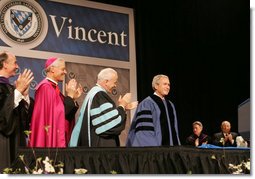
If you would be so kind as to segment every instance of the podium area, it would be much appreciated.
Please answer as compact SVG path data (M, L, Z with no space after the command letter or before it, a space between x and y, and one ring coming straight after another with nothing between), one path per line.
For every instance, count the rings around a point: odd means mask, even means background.
M250 150L226 149L217 149L197 148L190 146L174 146L172 147L155 147L133 148L119 147L121 148L81 148L83 147L75 148L37 148L33 149L29 148L21 148L19 151L19 155L23 155L27 165L32 169L35 165L35 158L42 157L43 159L47 156L53 160L56 158L56 162L60 161L64 163L64 174L74 174L74 169L83 168L88 170L88 174L111 174L111 171L115 171L118 174L229 174L231 173L228 167L230 163L236 165L240 164L243 161L247 161L250 157ZM18 156L12 165L13 170L19 168L24 170L24 165ZM35 154L32 154L34 149Z

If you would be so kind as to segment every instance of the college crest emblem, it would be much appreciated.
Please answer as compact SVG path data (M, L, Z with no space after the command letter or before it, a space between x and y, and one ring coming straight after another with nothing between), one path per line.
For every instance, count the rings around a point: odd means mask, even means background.
M43 41L47 34L48 30L48 22L47 17L44 11L40 5L36 1L18 0L11 1L7 0L0 0L0 9L1 13L0 18L0 35L2 41L8 45L12 47L18 46L19 48L23 48L30 49L35 47L39 45Z

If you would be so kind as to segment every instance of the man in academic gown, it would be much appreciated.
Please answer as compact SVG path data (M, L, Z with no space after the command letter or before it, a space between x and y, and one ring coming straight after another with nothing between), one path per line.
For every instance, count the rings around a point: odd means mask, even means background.
M75 121L75 114L79 107L75 100L81 95L82 89L75 79L70 80L66 86L66 90L67 96L65 96L59 91L58 83L63 81L66 73L65 63L64 59L52 57L47 60L45 65L45 69L47 74L46 78L40 82L36 88L35 97L35 104L31 124L31 131L29 143L29 147L66 147L69 141L70 137Z
M164 97L169 94L170 88L170 83L169 78L165 75L156 75L153 79L152 83L152 87L154 91L154 94L146 98L141 102L139 104L133 118L129 132L126 145L128 147L158 146L169 146L180 145L179 135L178 130L178 124L176 112L175 108L173 103Z
M19 75L15 83L15 86L11 85L8 79L16 75L16 71L19 67L15 55L9 52L0 52L0 172L2 173L3 169L10 167L15 158L16 158L18 147L22 146L26 146L26 136L24 132L25 130L29 130L29 124L32 112L33 106L33 99L29 97L29 88L30 84L33 79L33 73L29 70L25 69L24 72Z
M107 93L112 93L112 91L116 86L118 78L118 74L114 69L110 68L105 68L100 71L97 78L97 83L88 93L85 99L81 108L80 115L73 131L72 134L69 146L72 147L80 146L93 147L115 147L120 146L119 135L124 130L126 122L126 110L131 110L137 106L137 102L130 102L131 98L131 93L128 93L118 99L118 104L117 106Z

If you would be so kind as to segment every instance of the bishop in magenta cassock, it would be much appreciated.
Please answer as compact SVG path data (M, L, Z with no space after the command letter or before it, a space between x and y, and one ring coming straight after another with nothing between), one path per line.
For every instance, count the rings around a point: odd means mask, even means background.
M46 78L40 82L36 88L35 97L35 103L30 128L31 132L29 142L29 147L66 147L69 141L70 137L75 121L75 114L79 107L75 101L81 94L82 90L81 86L78 86L75 79L70 80L66 86L66 92L67 96L64 96L60 91L58 87L58 83L63 81L66 73L65 65L65 61L60 58L50 58L46 61L45 68L46 74Z

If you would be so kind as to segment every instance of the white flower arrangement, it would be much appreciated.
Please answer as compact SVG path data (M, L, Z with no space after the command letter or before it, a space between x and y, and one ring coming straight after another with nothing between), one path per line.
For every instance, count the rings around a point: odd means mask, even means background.
M229 170L230 170L232 174L250 174L250 160L249 158L246 162L244 161L243 161L239 164L237 165L229 164Z
M32 169L28 167L24 158L24 155L20 155L19 158L22 162L24 165L24 167L25 174L62 174L64 173L63 166L64 168L64 163L62 162L57 163L57 165L52 159L51 161L47 155L43 161L41 157L40 157L36 159L36 164L34 168ZM5 168L3 172L5 174L20 174L24 173L21 169L16 169L14 172L12 168Z
M6 168L3 170L3 174L63 174L64 172L64 168L63 170L64 164L64 163L60 161L57 164L55 160L51 160L47 155L43 161L42 158L42 157L37 158L34 151L33 147L30 148L32 149L36 162L35 167L32 169L28 166L24 158L24 155L20 155L19 158L21 160L24 165L24 171L23 171L19 168L14 170L11 168ZM76 169L74 170L74 174L86 174L88 171L86 169L80 168L81 169ZM24 131L24 132L27 136L28 140L31 133L31 131ZM45 129L48 134L48 128L51 126L45 126ZM57 149L55 159L57 158L57 154L58 150Z
M237 136L236 139L237 147L248 147L248 143L244 140L242 136Z

